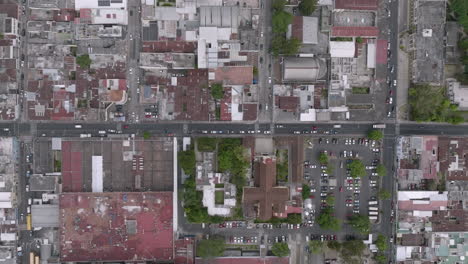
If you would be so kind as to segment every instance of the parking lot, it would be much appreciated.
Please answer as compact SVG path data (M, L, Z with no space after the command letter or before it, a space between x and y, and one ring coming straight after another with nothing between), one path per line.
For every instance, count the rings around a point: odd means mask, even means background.
M311 193L310 198L315 208L315 212L319 213L319 209L327 206L327 197L334 196L334 213L337 218L344 220L354 213L368 215L368 201L375 198L378 187L378 177L375 168L380 161L380 147L378 142L362 138L342 137L329 136L327 137L316 137L307 139L307 147L305 151L304 178L311 187ZM353 179L350 175L346 165L354 159L360 159L366 167L366 177ZM318 159L321 153L328 155L328 166L321 165Z

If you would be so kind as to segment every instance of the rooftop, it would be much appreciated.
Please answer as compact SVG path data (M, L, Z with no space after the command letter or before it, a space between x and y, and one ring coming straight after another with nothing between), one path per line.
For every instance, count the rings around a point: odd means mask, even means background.
M324 60L318 58L304 57L285 57L283 65L283 81L288 82L294 82L298 81L311 82L321 79L325 77L327 72L327 68L326 64Z
M173 211L172 192L136 192L130 193L115 192L111 193L69 193L60 195L60 249L61 261L77 261L81 262L88 261L168 261L173 259Z
M255 187L244 187L243 201L246 206L251 208L246 211L252 211L252 207L256 209L258 218L262 220L269 220L273 215L273 213L283 213L286 207L285 203L289 198L289 189L285 187L274 187L276 180L276 160L269 157L262 157L260 161L255 162L254 168L255 178Z
M438 84L442 83L444 76L444 60L445 14L446 12L445 1L417 1L418 5L415 9L414 19L417 28L414 34L414 44L413 48L414 52L414 58L412 74L413 82L418 83L431 83Z
M340 9L361 10L374 10L376 11L378 7L378 0L335 0L335 9Z

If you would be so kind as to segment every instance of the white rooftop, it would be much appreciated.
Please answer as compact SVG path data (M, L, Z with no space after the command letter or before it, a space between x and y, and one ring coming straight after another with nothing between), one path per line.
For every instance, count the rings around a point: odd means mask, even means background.
M121 9L126 10L127 8L127 0L77 0L79 1L75 1L75 8L76 10L89 8L93 9L94 8L104 9L106 8Z
M399 191L398 194L398 200L400 201L417 200L424 199L428 199L431 201L447 201L448 199L448 192L444 192L440 193L437 191Z
M350 58L354 57L355 53L355 45L354 41L330 41L330 51L331 57L343 57Z

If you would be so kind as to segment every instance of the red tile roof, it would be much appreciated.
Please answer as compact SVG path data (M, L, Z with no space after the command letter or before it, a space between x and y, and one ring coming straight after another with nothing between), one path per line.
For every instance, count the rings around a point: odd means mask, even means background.
M448 201L429 201L426 203L420 204L422 203L416 203L413 201L409 200L407 201L398 201L398 206L399 210L408 211L418 210L419 211L432 211L441 209L441 207L447 207L448 203Z
M376 0L335 0L335 9L340 9L361 10L377 10L378 6L378 1Z
M268 220L273 216L273 212L278 213L285 213L285 204L289 197L289 189L284 187L274 187L276 184L276 160L270 158L264 157L261 161L255 162L254 172L255 174L255 185L258 187L244 187L243 201L247 206L254 207L258 203L258 218L262 220Z
M219 67L214 70L215 74L215 82L221 82L228 85L248 85L252 84L253 80L253 66L233 66L231 67Z
M142 47L142 51L145 52L173 52L188 53L194 53L197 47L197 42L175 41L144 41Z
M111 193L66 193L60 195L60 254L62 262L117 261L173 261L173 209L172 192L135 192L129 193L113 192Z
M379 39L378 41L377 39L376 56L376 63L379 64L387 64L387 47L388 42L387 40Z
M278 106L281 110L294 111L298 108L299 102L299 97L293 96L279 96L278 101Z
M376 27L370 27L372 26L364 27L354 27L338 26L334 26L336 27L332 27L332 36L335 37L359 37L357 36L364 37L377 37L379 33L379 29Z
M6 4L0 4L0 11L1 13L5 13L9 16L8 17L18 18L19 13L18 9L18 5L15 3L8 4L4 3Z
M242 105L243 109L243 120L246 121L252 121L257 120L258 110L258 104L256 103L245 103Z

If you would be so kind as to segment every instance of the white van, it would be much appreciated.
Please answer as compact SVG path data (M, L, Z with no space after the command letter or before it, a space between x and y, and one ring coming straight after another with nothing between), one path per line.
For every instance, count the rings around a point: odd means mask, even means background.
M79 129L83 127L81 126L83 125L77 124L76 123L75 128Z

